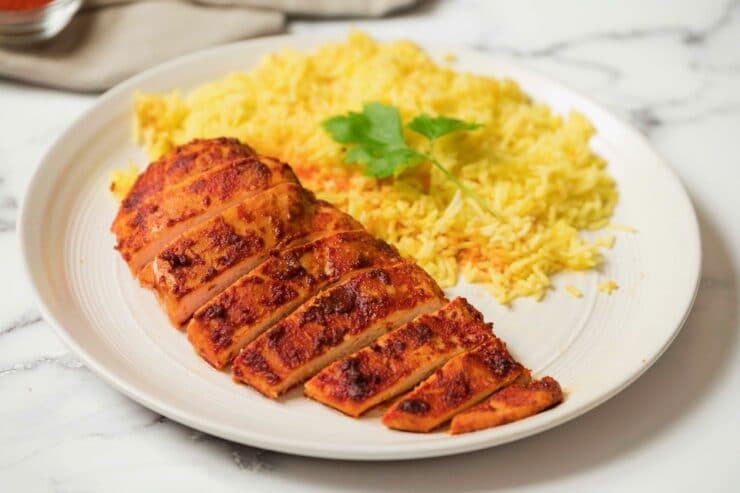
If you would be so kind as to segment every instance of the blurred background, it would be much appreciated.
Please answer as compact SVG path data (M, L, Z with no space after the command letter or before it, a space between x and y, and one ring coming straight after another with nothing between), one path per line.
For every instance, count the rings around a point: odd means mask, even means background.
M740 2L735 0L618 0L602 1L424 0L331 1L203 0L198 2L150 0L0 0L0 259L0 275L7 289L0 303L0 491L21 491L2 486L25 484L23 491L62 491L127 490L150 480L166 486L175 477L186 492L215 485L224 490L317 491L321 490L408 491L414 490L621 491L739 491L740 424L735 413L740 404L740 361L737 272L740 261L740 166L736 144L740 133ZM385 464L344 463L300 458L253 449L206 436L166 420L124 398L82 367L41 319L23 275L15 231L17 207L36 164L58 135L93 103L98 94L135 73L175 57L212 46L270 34L320 32L342 37L353 27L377 35L464 46L506 57L584 92L639 128L679 174L693 201L700 219L704 256L702 281L696 304L680 336L653 368L621 394L584 416L554 430L508 446L452 458ZM77 410L73 395L89 407Z

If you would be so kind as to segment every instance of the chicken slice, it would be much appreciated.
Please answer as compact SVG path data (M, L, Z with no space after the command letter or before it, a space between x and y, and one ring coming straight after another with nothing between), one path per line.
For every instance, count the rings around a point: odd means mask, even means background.
M413 263L404 262L391 267L377 268L362 272L314 297L281 322L264 333L243 349L234 361L233 374L235 381L247 383L269 397L274 398L313 375L326 365L368 344L383 334L423 313L438 309L444 303L444 295L433 279Z
M530 383L515 383L496 392L483 402L466 411L459 414L453 418L450 431L454 435L493 427L516 421L531 416L560 404L563 399L563 392L557 381L551 377L547 376Z
M186 178L238 159L256 155L255 151L247 145L240 142L236 139L223 137L211 139L196 139L188 143L175 148L150 164L139 176L124 200L119 211L119 216L135 211L137 206L150 197L159 193Z
M371 267L387 265L400 262L401 258L394 248L363 231L340 232L282 251L274 250L265 261L198 310L194 315L187 327L188 339L200 355L214 367L221 369L228 365L241 348L288 314L313 295L350 273Z
M209 219L249 197L282 183L299 183L288 165L270 158L253 156L233 161L188 178L152 196L127 211L123 205L111 227L118 241L116 247L135 275L171 241L188 229Z
M446 422L455 415L480 401L495 391L515 381L526 370L509 353L504 342L492 335L489 341L485 342L474 349L452 359L414 389L392 405L383 415L382 421L385 426L404 431L427 432Z
M306 395L355 418L373 407L411 388L453 357L482 343L491 337L493 325L484 323L482 315L463 298L457 298L438 311L420 316L403 326L381 337L373 344L325 368L305 384Z
M351 218L327 203L314 200L312 194L298 185L286 183L253 196L181 235L157 255L153 262L142 270L139 277L142 284L153 289L172 323L178 326L183 323L199 308L265 259L271 249L304 238L316 237L339 231L361 230L362 226Z

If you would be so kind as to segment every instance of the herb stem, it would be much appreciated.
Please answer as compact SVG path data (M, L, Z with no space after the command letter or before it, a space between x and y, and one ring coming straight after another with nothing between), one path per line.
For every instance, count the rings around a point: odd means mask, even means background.
M480 206L485 210L495 216L497 216L497 214L487 206L483 199L473 190L467 186L450 171L446 168L432 156L434 156L433 148L435 139L429 139L430 143L429 148L429 154L427 157L431 163L441 171L465 194L469 196Z

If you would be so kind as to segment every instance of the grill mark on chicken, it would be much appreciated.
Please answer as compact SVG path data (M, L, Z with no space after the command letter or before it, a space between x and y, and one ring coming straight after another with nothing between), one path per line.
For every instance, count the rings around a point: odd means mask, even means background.
M215 367L222 368L229 363L238 350L276 322L288 314L313 295L350 274L372 266L388 265L400 262L401 258L396 251L386 243L373 237L363 230L332 234L286 250L273 250L264 262L213 299L196 313L187 328L189 339L200 355ZM254 318L245 323L240 314L246 306L254 313ZM213 312L212 306L219 306L218 312L224 316L218 318L206 316ZM216 333L220 335L216 338L211 336Z
M495 391L512 383L523 374L528 374L527 370L512 358L503 342L491 334L488 341L465 353L452 359L388 409L382 417L383 424L391 428L406 431L427 432L446 422L456 414L474 405Z
M223 319L226 315L226 310L223 304L214 303L206 307L202 315L203 318L214 320L212 319Z
M423 271L413 264L404 262L391 267L375 268L359 273L348 280L321 293L245 347L234 362L234 379L251 385L269 397L275 397L314 374L328 363L371 342L378 336L424 312L436 309L442 304L443 295L436 283ZM249 361L257 361L255 354L260 354L269 367L269 373L280 376L280 383L268 381L264 365L252 366Z
M457 298L436 312L423 315L401 327L381 337L374 343L346 358L329 365L305 384L305 395L352 416L358 416L375 406L409 389L451 358L492 338L491 325L484 323L482 315L463 298Z
M551 408L561 403L563 399L563 392L557 381L551 377L547 376L541 379L527 383L514 383L496 392L483 402L455 416L452 420L450 430L451 434L460 434L498 426L520 420Z
M426 402L422 400L416 399L407 399L402 402L399 407L401 410L408 413L421 415L427 413L430 409L430 405Z

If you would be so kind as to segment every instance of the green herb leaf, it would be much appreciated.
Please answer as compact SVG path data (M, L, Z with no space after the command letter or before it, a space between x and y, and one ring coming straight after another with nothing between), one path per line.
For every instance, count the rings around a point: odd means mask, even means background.
M360 115L356 113L349 113L349 116L336 116L328 119L322 122L322 126L332 137L337 142L346 144L357 143L360 139L361 129L357 128L358 120L354 115Z
M442 116L432 117L427 114L421 114L416 117L408 124L408 128L426 137L431 141L447 134L462 130L474 130L480 128L482 125L475 123L469 123L461 120Z
M331 117L321 124L337 143L356 145L346 153L344 159L346 163L357 163L365 165L364 172L367 176L383 178L395 175L424 161L426 157L407 146L403 137L400 113L396 107L374 102L364 104L362 113L351 112L346 115Z
M369 139L388 148L405 148L407 147L403 137L400 113L396 107L371 102L364 105L363 109L363 113L369 124L366 130L366 134Z
M425 156L409 148L402 148L385 151L381 153L374 153L362 147L357 147L351 148L344 157L344 162L349 163L360 163L365 165L364 175L377 178L384 178L399 174L403 171L420 163L427 159Z

